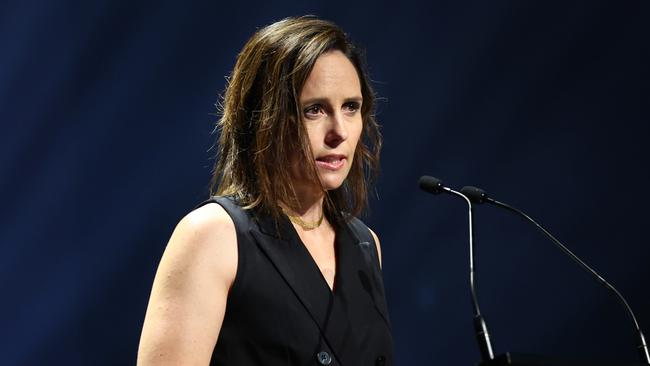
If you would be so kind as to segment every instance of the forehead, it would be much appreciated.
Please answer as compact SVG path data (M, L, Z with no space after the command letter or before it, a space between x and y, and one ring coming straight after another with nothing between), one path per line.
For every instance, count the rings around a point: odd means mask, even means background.
M359 77L356 69L350 60L340 51L335 50L323 54L318 57L306 81L301 92L300 99L303 100L309 98L318 97L330 99L342 99L354 97L361 97L361 90Z

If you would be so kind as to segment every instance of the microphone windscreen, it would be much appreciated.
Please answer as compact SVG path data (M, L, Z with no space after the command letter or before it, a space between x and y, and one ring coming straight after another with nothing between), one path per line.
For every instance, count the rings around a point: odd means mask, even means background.
M434 177L427 176L420 177L418 182L419 188L429 193L436 194L443 192L443 185L441 180Z
M469 198L471 202L478 204L481 204L485 202L487 198L485 191L479 188L471 186L464 186L460 191L462 194Z

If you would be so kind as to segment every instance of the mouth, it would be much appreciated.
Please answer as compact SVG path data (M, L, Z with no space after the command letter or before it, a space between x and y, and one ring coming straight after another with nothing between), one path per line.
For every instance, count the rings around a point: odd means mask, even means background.
M346 159L346 155L334 154L330 154L332 155L327 155L316 158L316 166L329 170L335 171L340 169L344 166Z

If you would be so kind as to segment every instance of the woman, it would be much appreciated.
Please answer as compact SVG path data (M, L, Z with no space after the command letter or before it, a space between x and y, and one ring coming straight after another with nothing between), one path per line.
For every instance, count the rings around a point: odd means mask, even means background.
M213 198L180 220L165 251L155 279L141 337L138 359L139 365L352 365L392 365L392 343L381 275L379 239L356 216L367 203L365 171L376 173L381 141L373 114L374 96L358 52L337 25L311 17L283 19L256 32L241 51L225 92L220 127L219 151L213 179Z

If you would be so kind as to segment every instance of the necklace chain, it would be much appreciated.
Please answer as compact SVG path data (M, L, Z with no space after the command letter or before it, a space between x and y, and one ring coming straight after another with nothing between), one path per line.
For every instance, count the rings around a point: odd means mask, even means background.
M324 217L323 211L321 211L321 214L318 220L312 222L308 222L304 220L298 215L293 215L289 213L282 207L282 210L287 216L291 222L299 226L305 230L312 230L319 227L322 224Z

